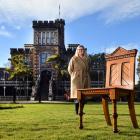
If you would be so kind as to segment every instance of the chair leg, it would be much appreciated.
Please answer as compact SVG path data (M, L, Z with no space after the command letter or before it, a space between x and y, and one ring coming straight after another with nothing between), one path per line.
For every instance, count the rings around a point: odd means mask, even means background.
M79 115L80 117L80 124L79 128L82 129L83 129L83 109L84 105L82 99L79 101L80 111Z
M117 109L117 103L115 99L112 100L113 110L113 115L112 113L113 119L112 121L113 125L113 132L116 133L118 132L117 125L117 116L118 118Z
M102 97L102 101L103 109L105 117L105 119L107 123L107 125L111 125L110 115L109 114L108 101L106 97Z
M79 103L75 103L75 111L78 116L79 108Z
M131 92L130 96L128 98L128 104L130 116L132 123L134 128L138 128L138 125L135 112L134 103L134 92Z

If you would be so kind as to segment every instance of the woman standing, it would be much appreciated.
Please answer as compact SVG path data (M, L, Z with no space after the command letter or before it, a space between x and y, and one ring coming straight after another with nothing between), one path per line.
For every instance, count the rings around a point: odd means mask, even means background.
M76 48L76 50L75 55L72 57L69 63L68 67L68 71L71 77L71 89L70 98L73 99L74 99L75 105L76 114L78 114L79 107L79 103L77 99L77 89L86 88L88 88L90 85L89 68L89 61L87 56L86 55L84 46L80 45Z

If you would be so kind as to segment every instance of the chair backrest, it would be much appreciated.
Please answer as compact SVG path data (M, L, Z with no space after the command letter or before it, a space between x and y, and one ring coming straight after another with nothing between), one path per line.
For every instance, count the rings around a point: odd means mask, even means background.
M134 89L135 81L135 60L137 52L137 50L135 49L131 50L127 50L123 48L119 47L112 53L107 55L106 56L106 86L104 86L108 88L112 87L116 87L128 89Z

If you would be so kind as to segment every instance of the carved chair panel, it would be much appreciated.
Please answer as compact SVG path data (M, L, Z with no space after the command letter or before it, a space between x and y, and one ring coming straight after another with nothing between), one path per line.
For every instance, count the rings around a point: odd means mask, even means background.
M110 71L110 86L113 86L118 85L119 81L119 74L118 65L117 64L113 64L112 66L111 64Z
M130 77L131 79L130 74L130 63L124 62L126 63L122 63L122 68L121 72L122 70L121 84L123 86L127 86L131 85L131 82Z
M124 48L118 47L113 53L106 56L106 87L116 87L128 89L134 89L135 79L135 59L137 51L138 50L125 50Z

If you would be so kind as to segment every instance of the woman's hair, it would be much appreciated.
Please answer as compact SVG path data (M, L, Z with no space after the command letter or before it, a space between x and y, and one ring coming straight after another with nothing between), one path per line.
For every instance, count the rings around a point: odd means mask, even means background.
M82 48L83 50L84 48L84 56L86 56L85 49L83 45L78 45L78 47L77 47L75 52L75 56L79 56L78 51L78 49Z

